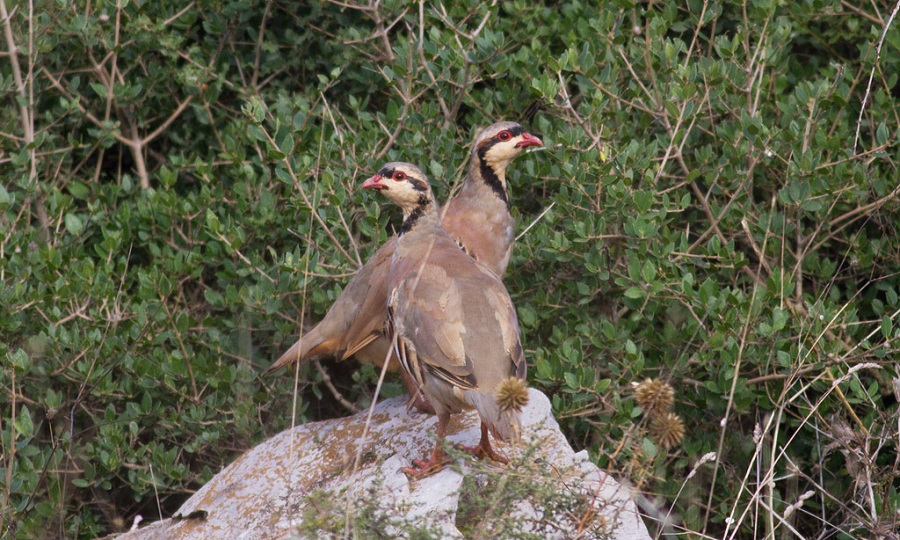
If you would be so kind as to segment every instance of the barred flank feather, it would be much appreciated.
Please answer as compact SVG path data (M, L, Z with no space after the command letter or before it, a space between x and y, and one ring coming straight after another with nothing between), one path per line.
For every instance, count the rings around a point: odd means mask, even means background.
M524 406L527 405L529 397L527 385L524 380L517 377L508 377L499 384L496 391L496 401L501 410L505 412L510 410L521 411Z

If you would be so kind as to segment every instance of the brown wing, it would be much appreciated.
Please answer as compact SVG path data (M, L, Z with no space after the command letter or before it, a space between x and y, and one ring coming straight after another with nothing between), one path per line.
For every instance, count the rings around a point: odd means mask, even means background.
M474 387L473 368L465 353L462 299L457 288L458 284L439 261L448 254L464 258L469 264L474 263L447 235L421 235L421 242L413 242L412 250L396 258L391 270L393 283L390 305L394 318L394 325L399 336L414 342L420 370L410 370L418 379L422 376L421 369L426 369L453 384L465 388Z
M392 308L395 314L395 324L401 336L414 342L418 364L450 383L463 389L492 388L504 378L517 373L524 364L515 312L506 290L495 274L463 253L448 236L435 236L432 249L418 248L429 253L425 264L415 255L396 261L392 271L403 277L397 285L392 296Z
M339 326L337 331L342 332L341 347L343 351L341 360L348 358L377 338L382 336L385 324L385 309L387 298L391 259L396 247L396 239L392 238L381 247L366 265L371 269L367 271L365 285L361 285L354 290L354 294L341 304L341 319L350 323L345 323L342 330ZM338 301L332 309L337 307Z

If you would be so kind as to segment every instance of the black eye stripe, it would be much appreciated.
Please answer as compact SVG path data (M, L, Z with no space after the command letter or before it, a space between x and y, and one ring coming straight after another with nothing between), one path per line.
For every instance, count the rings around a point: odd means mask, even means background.
M377 175L384 179L383 189L387 189L388 185L408 183L413 190L426 194L430 193L430 187L423 173L415 166L403 163L390 163L382 166Z
M520 126L516 126L505 130L502 130L508 132L511 136L511 138L514 137L518 136L525 132L525 131L524 127Z
M496 134L481 141L478 147L478 152L482 157L493 146L502 142L506 142L526 132L525 128L519 125L515 125L506 129L502 130ZM499 135L504 131L510 133L511 137L505 141L500 140Z

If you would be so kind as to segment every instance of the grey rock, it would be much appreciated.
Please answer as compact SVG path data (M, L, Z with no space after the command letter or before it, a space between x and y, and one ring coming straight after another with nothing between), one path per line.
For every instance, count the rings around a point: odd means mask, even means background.
M642 540L650 537L628 490L590 462L586 452L574 452L561 433L546 396L532 388L528 405L523 411L523 441L514 447L498 443L497 447L511 458L507 468L462 457L436 474L411 482L400 470L414 459L426 456L434 444L435 417L407 411L405 398L389 399L376 404L367 425L369 410L354 416L302 425L278 434L242 455L184 503L175 516L119 536L123 540L139 540L171 538L206 540L221 538L246 539L408 537L414 529L417 537L462 538L478 533L480 537L603 538ZM453 417L446 439L451 443L476 445L481 425L475 411Z

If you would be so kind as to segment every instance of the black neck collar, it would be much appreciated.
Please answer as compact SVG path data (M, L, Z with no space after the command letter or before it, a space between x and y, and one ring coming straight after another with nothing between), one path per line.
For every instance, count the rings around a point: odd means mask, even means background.
M493 145L485 145L478 149L477 154L479 172L485 184L489 186L494 193L505 203L508 209L511 207L511 204L503 182L501 180L493 167L486 162L486 153Z
M402 235L412 229L420 218L424 215L426 211L433 202L428 197L423 194L419 198L417 205L404 220L398 233L398 236Z

